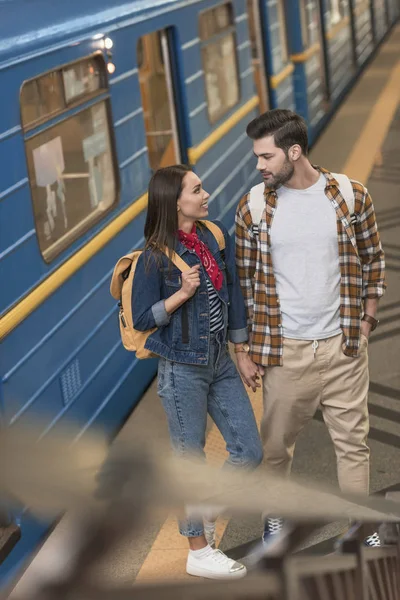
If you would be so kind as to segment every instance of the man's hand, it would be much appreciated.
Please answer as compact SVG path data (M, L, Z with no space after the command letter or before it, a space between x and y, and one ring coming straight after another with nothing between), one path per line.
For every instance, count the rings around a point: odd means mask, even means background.
M257 388L261 387L260 376L264 376L264 368L261 366L254 363L246 352L237 352L237 358L238 368L241 376L245 384L249 387L255 392Z
M360 329L361 327L361 333L368 339L370 335L372 326L371 325L371 324L366 321L363 320L362 319Z

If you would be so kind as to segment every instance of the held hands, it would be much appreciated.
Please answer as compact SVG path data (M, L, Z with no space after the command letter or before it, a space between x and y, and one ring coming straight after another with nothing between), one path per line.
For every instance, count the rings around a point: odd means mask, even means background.
M243 352L239 352L237 356L238 369L243 380L246 385L251 388L254 393L257 388L261 387L261 384L259 380L265 373L264 368L260 365L256 365L252 360L247 353Z
M182 273L182 281L181 292L185 299L191 298L195 293L197 289L200 285L200 276L199 272L200 268L200 265L196 265L189 270Z

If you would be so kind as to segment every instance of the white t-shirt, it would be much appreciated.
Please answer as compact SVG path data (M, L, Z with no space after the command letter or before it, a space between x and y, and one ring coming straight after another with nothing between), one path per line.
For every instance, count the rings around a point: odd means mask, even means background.
M310 340L316 340L334 336L340 333L340 271L336 215L335 210L324 193L326 178L321 174L319 180L312 186L304 190L290 189L283 186L277 190L278 197L276 211L272 222L271 235L271 250L273 267L282 316L283 337Z

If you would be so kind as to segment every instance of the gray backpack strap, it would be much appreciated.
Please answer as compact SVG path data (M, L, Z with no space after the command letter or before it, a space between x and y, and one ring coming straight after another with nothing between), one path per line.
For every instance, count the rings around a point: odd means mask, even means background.
M252 218L253 226L253 232L256 236L258 234L259 224L260 223L265 206L265 202L264 191L265 187L264 183L261 183L253 187L252 187L249 193L249 205L250 213Z
M253 233L257 234L259 226L265 206L264 189L265 189L264 182L251 188L249 195L249 207L252 218L253 226ZM349 212L352 223L354 219L355 203L355 198L352 184L349 178L343 174L332 173L332 176L337 180L341 192L346 202Z
M350 180L346 175L342 174L332 173L332 175L337 181L339 185L340 190L346 202L350 215L351 221L353 221L355 208L355 201L354 192L352 184Z

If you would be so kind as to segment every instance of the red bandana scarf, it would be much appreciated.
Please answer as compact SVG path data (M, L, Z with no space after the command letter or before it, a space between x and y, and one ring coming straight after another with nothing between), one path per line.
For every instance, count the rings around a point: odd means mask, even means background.
M201 241L196 233L196 227L194 224L190 235L180 230L178 232L178 236L180 241L186 248L194 250L197 255L200 259L212 283L217 291L221 289L223 282L223 274L211 253L205 244Z

